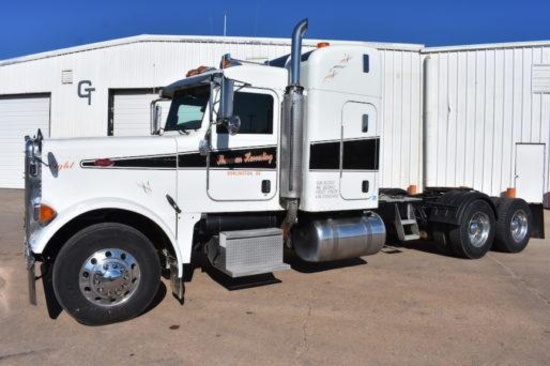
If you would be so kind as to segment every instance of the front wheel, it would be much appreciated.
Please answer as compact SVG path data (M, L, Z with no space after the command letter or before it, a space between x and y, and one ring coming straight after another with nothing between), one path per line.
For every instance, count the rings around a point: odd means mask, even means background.
M455 227L449 231L449 239L452 250L459 257L470 259L477 259L483 257L488 251L492 245L495 234L495 217L492 209L487 202L481 200L477 200L472 202L467 206L463 216L463 219L459 226Z
M126 225L115 223L101 223L86 228L74 235L61 250L55 261L53 269L53 279L54 291L59 302L65 310L79 322L90 325L108 324L133 318L141 314L152 301L158 289L160 281L160 265L158 255L149 239L137 230Z

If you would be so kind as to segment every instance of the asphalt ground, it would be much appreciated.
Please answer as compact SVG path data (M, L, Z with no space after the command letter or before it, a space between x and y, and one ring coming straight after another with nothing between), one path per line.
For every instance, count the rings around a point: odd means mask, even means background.
M48 314L42 284L38 282L38 307L28 304L26 272L23 255L23 191L0 189L0 365L152 365L523 365L550 365L550 240L533 239L524 252L517 254L490 253L480 260L463 260L442 255L430 243L387 247L380 254L333 265L309 266L293 263L294 270L276 273L270 284L254 287L220 280L213 272L196 269L190 282L186 284L185 302L182 306L172 296L166 281L152 307L138 318L122 323L97 327L80 325L63 311L53 320ZM550 223L550 214L546 212L546 222Z

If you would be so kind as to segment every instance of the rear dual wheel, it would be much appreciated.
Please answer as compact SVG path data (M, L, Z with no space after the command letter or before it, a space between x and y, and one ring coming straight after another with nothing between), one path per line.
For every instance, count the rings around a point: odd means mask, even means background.
M467 205L463 215L463 220L459 226L453 227L449 230L449 241L452 251L459 257L470 259L477 259L483 257L491 247L495 236L496 226L495 216L493 210L489 204L482 200L476 200Z
M511 253L517 253L522 251L527 245L529 241L531 232L531 223L532 217L530 207L523 199L501 198L495 200L498 214L498 219L496 223L496 234L493 248L499 251Z

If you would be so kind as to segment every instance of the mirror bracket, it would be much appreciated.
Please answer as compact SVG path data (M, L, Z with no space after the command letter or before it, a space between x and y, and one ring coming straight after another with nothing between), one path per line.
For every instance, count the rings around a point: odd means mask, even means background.
M210 141L207 139L201 139L199 143L199 152L201 156L206 156L211 152Z

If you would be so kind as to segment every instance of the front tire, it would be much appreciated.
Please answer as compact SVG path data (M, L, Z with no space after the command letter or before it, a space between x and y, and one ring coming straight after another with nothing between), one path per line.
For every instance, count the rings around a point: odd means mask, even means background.
M79 322L89 325L102 325L131 319L142 313L152 301L160 285L160 266L158 254L149 239L139 231L126 225L115 223L101 223L86 228L74 235L61 250L54 263L53 272L53 283L55 295L64 309Z
M493 242L495 234L495 221L494 212L487 202L480 200L475 200L467 206L463 216L463 220L459 226L452 228L449 232L449 239L452 250L457 256L468 259L477 259L483 257L489 250Z

